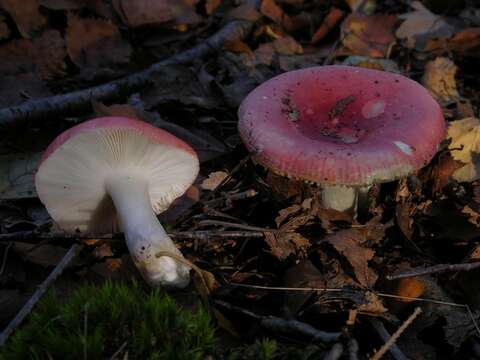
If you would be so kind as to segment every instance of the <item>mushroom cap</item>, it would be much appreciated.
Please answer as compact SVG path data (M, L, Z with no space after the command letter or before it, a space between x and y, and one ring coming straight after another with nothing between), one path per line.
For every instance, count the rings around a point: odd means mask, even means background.
M142 121L121 117L105 117L94 119L77 125L62 133L48 146L41 159L35 178L36 189L39 197L52 217L61 228L68 231L110 231L118 229L118 221L114 205L107 193L105 183L107 179L120 174L126 174L141 177L148 180L149 192L152 208L157 214L165 210L175 198L183 194L194 181L199 171L199 163L196 153L189 145L167 132Z
M362 186L393 180L405 176L426 165L435 154L445 135L445 123L440 106L420 84L401 75L375 70L346 66L333 65L308 68L284 73L265 82L252 91L243 101L239 109L239 132L246 146L253 155L254 159L272 171L289 177L327 185Z

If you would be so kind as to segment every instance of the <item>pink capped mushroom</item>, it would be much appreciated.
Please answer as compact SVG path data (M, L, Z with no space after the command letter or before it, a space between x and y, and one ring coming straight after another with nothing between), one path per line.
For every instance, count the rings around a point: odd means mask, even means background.
M123 117L105 117L88 121L73 127L60 135L51 143L43 155L35 179L38 196L58 225L66 231L111 232L120 227L125 234L126 242L134 262L148 283L170 287L185 287L189 281L189 267L167 256L156 257L157 252L164 251L183 257L155 216L166 209L174 199L183 194L194 181L199 171L199 161L193 149L183 141L165 131L141 121Z
M320 184L322 188L322 202L325 207L355 213L359 196L373 184L391 181L411 174L428 163L435 154L445 134L445 123L440 106L420 84L401 75L375 70L346 66L322 66L288 72L271 79L253 90L245 99L239 109L239 132L246 146L253 154L254 159L275 173L297 179Z

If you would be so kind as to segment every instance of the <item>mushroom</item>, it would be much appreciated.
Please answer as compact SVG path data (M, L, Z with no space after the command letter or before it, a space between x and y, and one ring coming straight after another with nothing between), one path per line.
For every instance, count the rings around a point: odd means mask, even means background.
M36 189L40 199L57 224L66 231L111 232L120 228L124 232L128 248L135 264L149 284L181 288L189 284L189 267L169 256L155 256L163 250L184 258L155 216L169 207L173 200L184 193L196 178L199 170L199 163L196 153L189 145L167 132L139 120L120 117L105 117L91 120L73 127L58 136L48 147L42 157L35 178Z
M359 198L372 184L391 181L408 175L427 164L435 154L445 134L445 123L440 106L420 84L401 75L356 67L331 65L310 68L288 72L275 77L257 87L243 101L239 109L239 131L245 145L253 154L254 159L275 173L289 177L319 184L322 188L321 194L324 207L355 214Z

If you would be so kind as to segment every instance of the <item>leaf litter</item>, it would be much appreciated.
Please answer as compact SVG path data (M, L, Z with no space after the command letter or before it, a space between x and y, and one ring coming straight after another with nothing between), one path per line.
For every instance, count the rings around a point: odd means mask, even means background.
M0 237L0 305L5 309L4 324L29 296L23 289L35 287L40 280L34 275L54 266L72 241L52 237L57 228L46 226L49 220L35 195L33 180L37 157L49 141L71 125L92 117L113 115L135 117L159 126L190 143L200 155L202 170L198 181L164 216L171 232L184 234L176 241L188 259L201 268L195 281L199 296L223 328L238 337L239 345L264 336L276 337L281 346L301 348L311 340L284 331L280 337L257 326L247 312L296 320L324 331L345 334L346 339L358 339L361 357L372 353L381 340L364 319L375 315L392 334L418 304L424 311L397 340L398 347L408 358L468 358L479 345L474 320L479 318L478 287L471 285L479 271L430 274L389 282L387 275L442 264L472 263L478 261L480 230L479 120L480 96L478 92L480 35L478 9L468 5L440 10L427 2L336 1L327 3L304 0L224 1L114 0L110 8L100 1L30 0L20 7L18 1L0 1L0 74L0 102L4 108L32 99L84 89L135 72L204 41L226 21L249 20L252 32L225 44L216 54L184 64L167 65L152 76L148 85L131 94L120 89L116 99L91 102L88 107L22 126L22 135L1 142ZM434 160L418 173L395 183L382 184L371 190L372 201L366 214L358 217L320 207L318 187L272 174L250 161L236 130L237 108L249 90L280 72L329 63L366 67L401 73L423 83L441 105L449 125L446 138ZM106 241L93 237L67 274L100 282L107 278L123 280L137 276L121 238ZM233 312L216 306L217 299L245 312ZM239 336L245 328L250 336Z

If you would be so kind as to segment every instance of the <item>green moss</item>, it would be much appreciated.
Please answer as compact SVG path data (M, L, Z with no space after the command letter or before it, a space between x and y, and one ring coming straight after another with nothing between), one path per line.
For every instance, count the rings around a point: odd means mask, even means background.
M0 353L0 359L95 359L108 358L121 348L123 354L128 353L128 359L203 359L212 351L215 342L214 329L211 319L207 313L201 309L194 313L180 308L170 297L158 289L146 292L136 283L126 285L108 282L101 287L90 285L83 286L74 292L67 302L62 303L52 291L41 301L22 327L18 329Z

